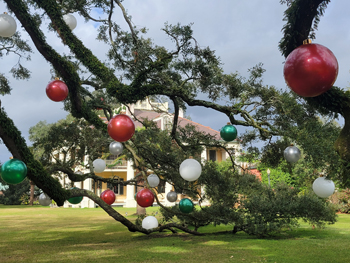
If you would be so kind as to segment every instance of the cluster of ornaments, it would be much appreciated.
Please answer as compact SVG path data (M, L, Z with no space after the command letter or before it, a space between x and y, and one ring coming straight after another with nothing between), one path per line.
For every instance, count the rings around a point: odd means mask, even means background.
M335 189L335 186L333 181L324 177L319 177L313 182L313 186L312 186L314 193L318 196L322 198L326 198L330 196L334 193ZM300 158L301 157L301 153L299 149L295 146L291 145L284 150L284 157L288 162L293 163L297 162Z

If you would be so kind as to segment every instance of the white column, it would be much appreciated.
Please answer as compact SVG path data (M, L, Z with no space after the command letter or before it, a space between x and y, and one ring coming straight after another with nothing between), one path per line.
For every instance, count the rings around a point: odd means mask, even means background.
M135 190L134 192L135 186L133 185L127 185L126 188L126 202L125 207L135 207L137 206L136 202L134 198ZM132 166L132 161L128 161L127 164L127 180L130 180L134 178L134 170Z

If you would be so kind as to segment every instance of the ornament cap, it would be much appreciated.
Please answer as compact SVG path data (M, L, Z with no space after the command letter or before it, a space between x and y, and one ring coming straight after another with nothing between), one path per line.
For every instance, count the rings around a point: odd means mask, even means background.
M311 44L312 42L312 40L310 39L307 39L303 40L303 45L307 44Z
M294 146L293 142L292 144L291 142L290 146Z
M55 77L55 80L59 80L60 78L59 77Z
M227 125L231 125L231 123L229 122L227 122Z

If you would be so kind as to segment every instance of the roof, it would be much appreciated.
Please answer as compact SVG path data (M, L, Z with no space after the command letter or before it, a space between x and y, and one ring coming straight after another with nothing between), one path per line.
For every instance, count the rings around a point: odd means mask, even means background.
M187 125L192 125L196 127L197 131L214 136L215 140L221 140L220 133L220 132L213 129L211 127L200 124L188 119L179 116L178 120L178 124L180 127L184 127ZM135 109L134 114L137 119L142 120L146 119L153 120L156 122L158 127L161 128L161 117L163 117L167 115L173 117L174 114L161 112L158 112L146 110ZM136 119L135 124L136 128L142 127L142 124L138 121ZM105 117L101 117L102 120L107 123L107 119ZM237 140L236 138L235 141Z

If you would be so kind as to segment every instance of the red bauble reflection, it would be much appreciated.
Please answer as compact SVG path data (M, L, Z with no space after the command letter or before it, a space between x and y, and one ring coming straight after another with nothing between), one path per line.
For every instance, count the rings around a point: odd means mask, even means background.
M115 116L109 121L108 126L108 132L111 138L119 142L124 142L128 140L134 135L135 129L135 125L132 119L128 116L124 114L120 114Z
M284 77L288 86L296 93L301 96L308 97L314 97L320 95L330 89L336 80L338 73L338 63L336 58L332 52L327 48L318 44L305 44L300 46L291 52L287 58L284 67Z
M106 203L110 205L114 203L116 198L115 194L112 190L106 189L108 190L103 191L100 196L101 199Z
M142 207L148 207L152 205L154 201L154 196L151 190L145 188L137 192L136 196L136 200L139 206L140 205Z
M59 102L65 100L69 93L67 85L62 81L58 80L54 80L47 85L46 89L46 93L48 97L52 100L56 102Z

